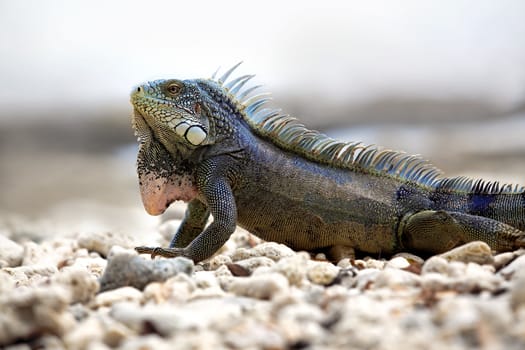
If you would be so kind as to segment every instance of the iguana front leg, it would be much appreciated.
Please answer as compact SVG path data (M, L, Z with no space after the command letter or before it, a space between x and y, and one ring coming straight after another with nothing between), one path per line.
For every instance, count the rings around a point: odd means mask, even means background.
M185 216L170 243L169 248L183 248L187 246L202 232L210 214L208 208L199 199L194 199L189 202L185 214Z
M237 210L231 186L228 180L228 164L223 158L211 159L201 163L196 174L197 186L204 203L190 202L189 211L181 228L173 238L169 248L153 247L136 247L136 251L142 254L151 254L152 259L156 256L170 257L183 256L198 262L210 257L226 242L235 229L237 218ZM209 212L213 216L214 220L206 229L199 234L196 230L200 224L204 225ZM181 246L193 237L195 237L186 247ZM206 206L209 210L204 211ZM193 210L199 212L194 214Z
M433 253L441 253L461 244L472 241L485 241L494 251L503 251L510 250L525 246L525 233L507 224L489 218L457 212L438 210L428 210L405 215L400 224L398 232L398 238L401 248L413 249Z

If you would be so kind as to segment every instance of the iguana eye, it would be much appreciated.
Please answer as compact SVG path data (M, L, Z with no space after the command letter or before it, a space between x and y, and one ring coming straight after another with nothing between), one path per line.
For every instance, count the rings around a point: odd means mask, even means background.
M182 88L179 83L172 83L168 85L166 89L171 95L175 96L179 94L181 92Z

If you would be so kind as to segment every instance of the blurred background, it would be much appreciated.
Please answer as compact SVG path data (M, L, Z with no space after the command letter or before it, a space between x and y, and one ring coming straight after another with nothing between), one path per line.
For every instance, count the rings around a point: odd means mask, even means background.
M59 222L67 232L98 228L138 230L157 220L146 215L139 198L134 164L137 146L130 125L129 91L138 83L152 79L209 77L220 65L223 71L239 61L244 61L237 74L257 73L254 84L262 83L273 95L275 105L304 121L306 125L342 139L357 140L422 155L450 175L482 176L507 182L525 183L525 63L525 2L519 0L499 2L486 0L414 1L276 1L253 2L237 1L134 1L0 0L0 222L22 235L34 221Z

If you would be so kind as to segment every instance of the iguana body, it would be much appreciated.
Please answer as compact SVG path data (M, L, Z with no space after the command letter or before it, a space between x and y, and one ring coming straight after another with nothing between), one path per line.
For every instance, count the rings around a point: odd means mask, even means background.
M243 100L253 89L238 92L252 76L244 76L225 83L234 67L219 79L175 80L159 80L139 86L132 94L134 110L133 125L141 142L137 162L142 199L147 211L154 215L161 214L175 199L189 202L186 216L168 248L138 247L138 252L169 257L185 256L199 262L213 255L226 241L238 225L266 240L284 243L295 250L324 251L334 260L354 250L370 253L393 253L402 249L438 253L474 239L486 241L495 251L509 250L525 245L525 188L463 178L443 179L435 168L416 157L397 152L363 146L359 143L342 143L307 129L292 118L262 107L267 99L262 95ZM210 213L214 221L205 228Z

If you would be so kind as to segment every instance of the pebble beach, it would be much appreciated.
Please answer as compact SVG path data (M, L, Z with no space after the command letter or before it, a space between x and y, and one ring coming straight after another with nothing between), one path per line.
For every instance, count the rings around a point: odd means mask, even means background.
M490 349L525 349L525 249L494 255L484 243L474 242L441 255L425 259L408 253L401 253L389 258L371 257L343 259L335 264L326 261L322 255L312 256L304 252L296 252L281 244L262 241L240 228L214 257L197 265L185 258L164 259L138 255L132 248L145 242L138 236L93 231L36 240L19 239L5 226L0 233L0 347L11 350L40 349L141 349ZM179 220L170 220L161 224L156 231L148 236L148 243L166 246ZM38 224L31 228L38 232Z

